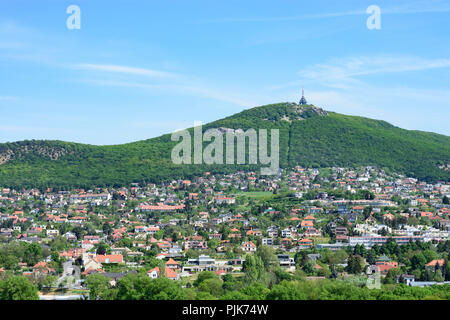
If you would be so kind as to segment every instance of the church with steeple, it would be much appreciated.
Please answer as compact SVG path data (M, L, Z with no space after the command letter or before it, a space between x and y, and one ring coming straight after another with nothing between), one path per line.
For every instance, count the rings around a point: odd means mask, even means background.
M299 102L299 105L306 105L307 103L307 101L305 97L304 96L304 90L302 87L302 96Z

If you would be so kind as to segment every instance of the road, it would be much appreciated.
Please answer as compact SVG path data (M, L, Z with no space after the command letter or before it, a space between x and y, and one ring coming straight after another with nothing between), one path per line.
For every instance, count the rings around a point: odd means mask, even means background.
M58 287L63 280L68 279L68 284L70 284L66 287L69 289L77 289L75 288L80 286L75 284L79 283L80 277L80 269L79 267L72 264L72 260L70 260L63 263L63 271L64 269L62 276L58 278L56 285Z

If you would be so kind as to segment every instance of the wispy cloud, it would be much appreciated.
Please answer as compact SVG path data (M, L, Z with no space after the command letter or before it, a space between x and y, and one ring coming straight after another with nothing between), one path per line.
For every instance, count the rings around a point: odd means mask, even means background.
M168 72L150 69L132 67L128 66L116 65L94 64L77 64L73 66L76 69L95 71L111 72L115 73L119 73L133 75L137 75L153 77L166 78L173 78L178 76L177 74Z
M275 22L294 21L303 20L316 19L336 17L358 15L365 14L365 10L354 10L356 11L351 11L331 13L323 13L303 15L290 16L270 17L253 17L231 18L226 18L205 20L201 21L204 22L223 23L230 22Z
M0 96L0 101L14 101L18 99L17 97L11 96Z
M259 23L282 22L308 20L317 19L321 19L350 16L367 15L366 11L367 7L358 9L338 12L330 12L311 14L289 16L267 17L236 17L230 18L226 17L217 19L211 19L200 21L206 23ZM424 0L420 1L416 1L392 5L390 4L386 6L380 4L381 12L383 14L408 14L431 13L445 13L450 12L450 2L447 0Z
M410 1L400 4L386 7L382 11L382 13L391 14L407 14L430 13L443 13L450 12L450 1L446 0L420 0L418 1Z
M309 66L297 72L300 79L268 88L273 94L290 92L292 97L298 97L298 88L304 85L307 89L306 93L308 101L326 109L346 114L356 115L385 120L403 128L438 132L450 135L447 120L450 116L448 106L450 99L450 90L435 88L414 87L407 82L403 84L385 82L384 79L389 79L396 73L410 73L410 72L442 69L439 74L445 75L444 68L450 68L450 58L428 59L411 56L397 56L350 57L328 60L322 63ZM434 127L429 127L432 122ZM378 78L369 77L373 75ZM295 92L291 91L295 87Z
M170 83L148 83L127 81L105 80L84 79L83 82L101 86L107 86L127 88L135 88L149 91L160 92L166 91L172 93L185 94L193 96L207 98L225 102L235 105L249 107L254 106L256 102L251 98L240 95L235 92L211 87L193 80L187 80L177 83L174 82Z
M18 49L25 48L27 45L25 43L19 42L0 42L0 49Z
M301 81L314 82L330 87L337 88L348 88L355 85L360 85L363 83L357 78L362 76L379 74L418 71L441 68L446 68L450 67L450 58L432 59L425 59L416 57L404 56L376 56L374 57L354 57L331 60L323 64L318 64L310 66L299 71L299 76L301 77Z
M30 31L30 29L25 27L24 26L19 24L15 21L11 20L7 20L3 21L0 21L0 33L11 34L24 33Z

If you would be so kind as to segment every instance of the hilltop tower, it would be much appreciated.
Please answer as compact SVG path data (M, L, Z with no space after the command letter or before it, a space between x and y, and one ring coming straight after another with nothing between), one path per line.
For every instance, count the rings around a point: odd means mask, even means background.
M302 96L299 102L299 105L306 105L307 103L307 101L305 97L304 96L304 90L302 87Z

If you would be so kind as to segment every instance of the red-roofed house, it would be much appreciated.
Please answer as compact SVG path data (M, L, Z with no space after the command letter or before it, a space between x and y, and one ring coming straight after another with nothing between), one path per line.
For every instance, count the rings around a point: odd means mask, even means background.
M386 275L389 270L393 268L398 268L398 264L397 262L389 261L379 261L375 263L378 268L381 275Z
M82 272L82 275L87 275L95 273L105 273L105 271L100 268L94 269L96 268L87 268L86 270Z
M309 220L303 220L301 223L301 227L312 227L314 226L313 221Z
M55 273L55 271L54 269L49 267L47 263L47 262L42 261L33 266L33 271L34 273L49 274Z
M437 265L439 266L437 267L443 268L444 264L445 264L445 260L443 259L439 259L441 260L433 260L426 264L425 267L428 270L434 271L435 270Z
M121 254L116 254L114 255L97 255L95 258L98 262L102 264L117 263L123 263L123 255Z
M299 250L300 249L307 249L312 247L313 245L313 241L310 239L302 239L298 241Z
M160 271L159 267L156 267L152 269L147 272L147 274L150 278L155 279L159 277Z
M433 217L433 213L431 212L421 212L421 217L431 218Z
M165 267L171 269L176 269L180 268L180 264L173 259L171 258L165 263Z
M248 252L252 253L256 251L256 246L253 242L249 241L248 242L244 242L241 247L244 252Z
M353 210L355 213L360 213L362 214L364 210L364 207L362 206L355 206L354 205Z
M180 277L178 273L173 269L169 268L165 268L165 274L168 279L175 280L179 280Z
M165 275L168 279L175 280L179 280L180 277L178 273L173 269L169 268L165 268ZM160 272L161 272L159 267L155 267L147 272L147 274L150 278L155 279L160 277Z

